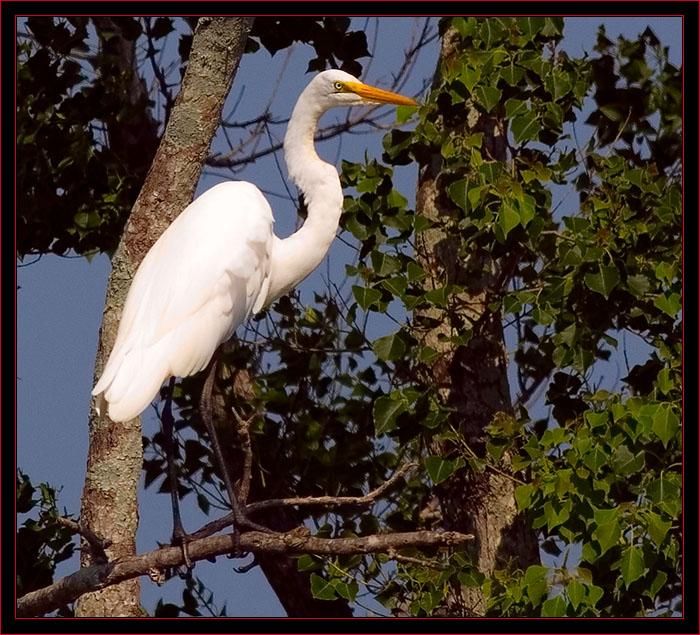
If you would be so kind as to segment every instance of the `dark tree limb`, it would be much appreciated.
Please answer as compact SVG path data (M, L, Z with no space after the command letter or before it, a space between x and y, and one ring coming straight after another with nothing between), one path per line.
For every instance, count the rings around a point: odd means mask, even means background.
M410 548L460 548L471 540L473 536L452 532L423 531L387 534L379 534L356 538L319 538L312 536L307 528L300 527L284 534L271 534L253 531L242 534L238 538L242 550L256 554L265 554L288 557L303 554L330 556L378 553L386 553L394 558L400 550ZM163 570L179 566L184 563L183 551L178 547L165 547L145 554L129 556L110 563L83 568L47 587L27 594L17 601L17 618L42 615L76 599L86 593L96 591L144 575L157 580L163 579L157 573ZM230 554L235 545L233 535L227 534L194 540L188 544L190 558L194 561Z

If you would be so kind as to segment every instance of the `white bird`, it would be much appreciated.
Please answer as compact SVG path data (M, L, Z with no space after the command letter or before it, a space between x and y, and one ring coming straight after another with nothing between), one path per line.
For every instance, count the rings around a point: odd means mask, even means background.
M286 240L274 236L272 209L259 189L249 182L225 182L212 187L187 207L153 245L141 263L128 292L114 347L92 394L107 402L109 418L117 422L133 419L148 407L167 378L192 375L206 368L220 344L229 339L240 323L297 286L322 262L336 234L343 206L343 196L336 167L318 158L313 140L318 120L331 107L379 103L417 105L413 99L366 85L351 75L335 69L318 73L298 98L284 138L284 152L289 176L302 191L308 212L304 225Z

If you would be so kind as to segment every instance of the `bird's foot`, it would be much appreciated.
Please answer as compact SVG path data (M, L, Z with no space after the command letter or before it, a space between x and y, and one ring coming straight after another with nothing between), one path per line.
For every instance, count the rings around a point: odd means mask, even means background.
M248 554L241 548L241 534L247 531L256 531L269 534L277 534L278 532L253 521L245 514L239 503L233 506L234 512L234 518L232 525L233 548L228 556L231 558L241 558ZM242 532L241 529L246 530Z
M192 541L192 536L184 531L181 525L174 527L171 539L171 545L180 547L182 551L185 567L185 572L180 574L181 579L189 579L191 576L191 572L194 567L194 564L190 558L188 546L189 542Z

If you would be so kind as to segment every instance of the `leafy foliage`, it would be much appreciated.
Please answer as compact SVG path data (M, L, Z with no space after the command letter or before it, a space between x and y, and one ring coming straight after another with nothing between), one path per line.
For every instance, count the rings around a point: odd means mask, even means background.
M219 412L224 420L232 407L249 421L254 461L250 500L286 496L359 495L379 486L406 461L419 460L422 466L369 509L304 508L293 519L328 537L449 526L448 511L435 509L435 489L468 472L499 471L517 482L514 502L538 537L544 564L519 568L507 560L489 576L478 570L467 553L402 552L397 563L382 555L323 559L307 554L296 559L315 599L342 599L362 606L367 595L398 615L448 615L461 589L481 589L488 602L488 614L512 616L593 616L668 615L678 610L681 586L682 210L681 155L682 76L649 28L634 41L611 42L601 28L594 56L573 60L560 49L564 20L550 17L453 18L442 22L441 31L455 46L421 108L398 108L398 122L416 121L413 131L395 129L384 137L384 159L342 165L342 182L347 191L341 238L357 248L357 259L346 267L348 286L329 285L306 307L293 295L283 298L251 324L245 337L227 352ZM487 279L485 316L502 324L512 345L513 411L496 413L479 445L463 437L441 389L438 371L446 349L466 350L476 327L465 299L475 281ZM183 450L181 494L193 492L205 513L222 502L196 411L202 378L187 378L176 390ZM442 212L437 218L412 209L393 183L393 166L424 161L437 155ZM363 44L342 19L316 19L295 24L316 44L318 69L342 59L342 50L364 55ZM432 266L416 259L415 245L428 231L451 237L447 260ZM272 18L252 34L272 53L297 37ZM164 474L159 436L147 441L147 484ZM229 424L221 428L235 466L242 465L240 444ZM437 345L424 345L419 335L437 325L446 325ZM340 40L353 37L352 47L313 35L323 23ZM585 116L591 139L578 144Z
M130 208L138 193L155 150L149 154L147 137L140 138L139 161L130 155L126 156L113 146L142 115L148 103L130 101L131 72L120 68L119 53L103 42L97 54L90 51L95 36L90 18L78 17L63 18L31 17L24 22L30 37L20 40L17 47L17 256L49 252L63 255L72 250L79 254L114 250ZM123 36L136 39L142 31L139 22L131 18L116 18ZM99 37L108 38L109 34L101 32Z
M317 54L308 64L308 71L322 71L328 68L339 68L355 75L361 75L362 68L357 59L369 55L365 31L348 31L351 19L342 16L306 17L290 17L260 16L255 19L249 38L247 52L255 52L261 44L273 55L279 50L287 48L298 41L310 44Z
M342 223L343 237L357 245L357 261L345 268L353 283L344 292L332 284L306 308L293 296L280 300L255 326L229 359L235 368L258 368L248 399L236 388L235 371L223 384L226 402L252 416L257 498L288 495L358 495L379 485L407 459L423 458L423 468L372 509L329 512L319 508L297 518L315 524L318 535L340 536L436 527L441 514L429 511L433 488L465 470L505 470L520 482L514 496L552 566L535 565L523 571L506 564L487 578L466 554L408 553L393 567L384 555L324 560L310 555L298 558L299 569L309 572L313 597L362 603L366 593L397 614L448 615L457 588L481 588L493 615L598 616L669 614L680 593L681 253L681 189L677 149L680 142L679 74L649 30L636 42L609 43L600 31L597 58L573 60L557 48L564 24L557 18L454 18L459 53L419 111L415 131L393 130L384 140L385 160L343 165L342 182L348 192ZM433 368L444 352L420 344L419 330L440 322L452 325L444 340L454 347L467 346L473 333L461 299L469 283L416 263L413 244L419 234L437 229L459 240L455 257L477 277L488 275L499 282L488 290L488 308L515 334L516 413L499 413L488 428L483 451L475 450L451 424L450 407L420 369ZM435 219L416 213L393 185L391 165L417 161L437 148L442 161L439 183L452 212ZM471 109L505 118L508 161L492 160L487 132L464 128ZM572 144L571 132L589 95L593 95L593 135L583 150ZM619 84L641 91L646 98L614 120L607 116ZM196 426L196 398L200 389L195 378L178 398L185 420ZM610 363L621 363L632 346L644 354L620 382L609 382ZM425 451L434 440L450 441L445 456ZM578 205L557 203L564 189L578 192ZM199 490L214 476L197 462ZM416 115L416 109L402 108L397 114L402 122ZM381 335L367 324L387 315ZM545 401L525 406L539 390Z
M52 584L57 564L71 557L74 551L73 535L70 530L60 524L56 490L45 482L35 487L27 475L18 469L16 480L16 513L28 515L17 530L16 541L17 597ZM65 606L58 610L57 615L66 617L74 615L71 607Z

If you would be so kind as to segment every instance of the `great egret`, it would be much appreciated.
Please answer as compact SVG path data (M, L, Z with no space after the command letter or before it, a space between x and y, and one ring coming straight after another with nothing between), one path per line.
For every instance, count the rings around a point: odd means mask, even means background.
M336 235L344 200L336 168L320 159L315 150L313 138L319 117L331 107L377 103L417 105L413 99L363 84L356 77L339 70L327 70L316 75L299 97L290 119L284 141L284 153L290 179L296 183L303 194L308 211L307 219L299 230L284 240L274 235L272 209L259 189L249 182L225 182L214 186L191 203L158 239L140 264L127 296L114 347L92 394L101 395L108 405L108 416L117 423L137 417L153 400L165 380L172 376L188 376L204 370L217 349L251 315L293 289L321 263Z
M187 207L154 244L141 263L128 293L114 347L92 394L98 396L98 413L107 401L107 413L114 422L123 422L136 417L153 401L165 379L192 375L210 365L203 395L211 394L217 348L251 315L290 291L321 263L336 236L344 198L336 168L317 157L313 139L318 120L328 108L376 103L417 105L413 99L363 84L351 74L332 69L318 74L303 91L294 108L284 140L284 152L289 176L302 191L308 212L306 221L296 233L283 240L274 235L272 210L258 187L248 182L225 182L212 187ZM246 519L238 506L211 419L210 405L203 396L201 408L238 525L260 528ZM174 513L176 505L171 437L167 450L169 460ZM186 537L177 518L174 537ZM172 420L166 423L172 435Z

